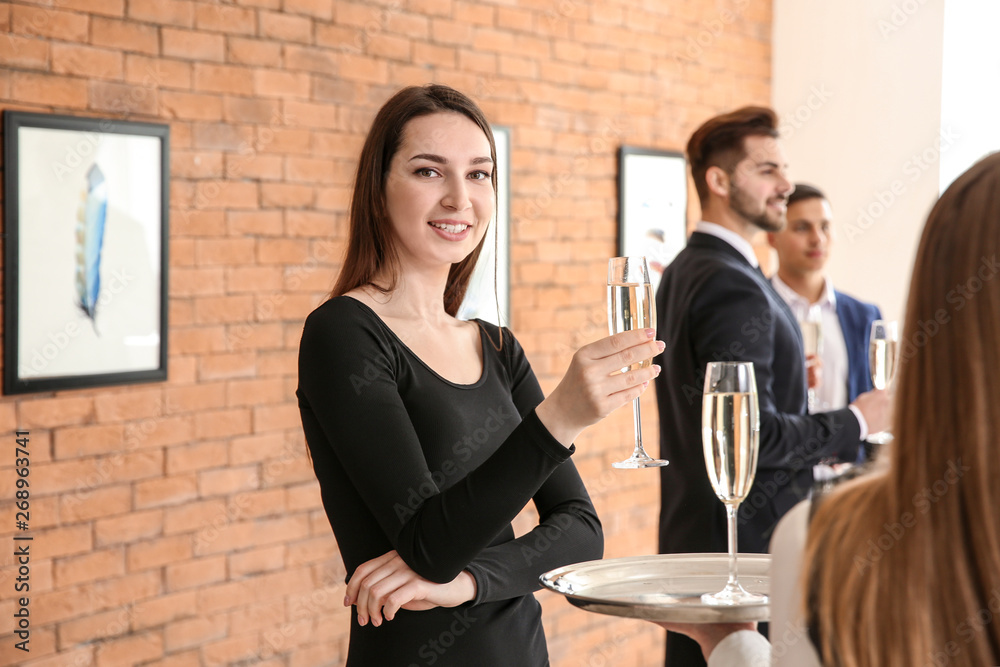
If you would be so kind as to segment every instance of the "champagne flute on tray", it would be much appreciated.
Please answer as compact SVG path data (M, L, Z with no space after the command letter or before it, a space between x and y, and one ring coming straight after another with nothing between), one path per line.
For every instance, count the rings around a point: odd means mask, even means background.
M767 602L767 596L750 593L738 583L737 552L737 511L740 504L747 496L755 478L759 448L759 406L753 364L749 362L711 362L707 364L703 399L702 434L705 461L710 483L717 496L726 505L728 536L728 580L724 589L717 593L707 593L702 596L702 602L709 605L734 605Z

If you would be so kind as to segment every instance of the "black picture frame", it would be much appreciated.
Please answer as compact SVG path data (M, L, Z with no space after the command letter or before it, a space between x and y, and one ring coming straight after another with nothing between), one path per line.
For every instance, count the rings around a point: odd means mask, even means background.
M4 351L3 388L5 395L167 380L168 348L169 125L5 110L3 114L4 144Z
M655 293L663 270L686 244L687 232L687 169L686 160L682 152L624 145L619 148L618 195L618 256L646 256L649 269L651 285Z

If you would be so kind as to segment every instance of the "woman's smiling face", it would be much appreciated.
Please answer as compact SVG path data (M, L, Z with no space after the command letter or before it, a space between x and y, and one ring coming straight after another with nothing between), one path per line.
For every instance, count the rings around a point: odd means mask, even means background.
M493 165L489 140L477 124L458 112L441 112L410 119L403 130L401 144L392 159L385 193L387 210L398 244L399 258L402 266L439 265L449 266L462 260L472 252L483 237L494 212L495 197L491 179Z

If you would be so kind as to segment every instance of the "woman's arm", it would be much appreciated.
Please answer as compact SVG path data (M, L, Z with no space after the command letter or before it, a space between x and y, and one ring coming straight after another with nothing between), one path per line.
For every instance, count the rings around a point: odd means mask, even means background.
M572 563L600 559L603 555L604 540L601 523L588 493L571 459L557 467L532 498L539 516L538 524L529 532L517 539L486 548L470 564L468 569L475 577L477 584L476 603L512 598L540 589L539 576L546 571ZM544 395L522 347L509 331L504 330L504 362L511 386L512 399L521 415L527 415L543 401Z
M515 597L540 589L539 576L547 571L573 563L599 559L603 556L604 540L601 523L572 461L566 461L552 474L533 499L539 514L539 523L533 529L517 539L484 549L469 565L468 570L475 578L478 590L475 601L479 603Z
M395 550L359 565L348 583L343 606L357 605L359 624L363 626L370 620L377 628L383 620L391 621L399 609L418 611L439 607L454 607L476 598L476 581L469 572L463 571L449 583L434 583L416 574L399 556Z

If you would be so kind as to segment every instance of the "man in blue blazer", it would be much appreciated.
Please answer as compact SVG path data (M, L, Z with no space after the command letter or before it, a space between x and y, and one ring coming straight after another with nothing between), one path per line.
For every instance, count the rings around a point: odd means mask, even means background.
M777 252L779 263L778 271L770 280L800 322L811 308L820 310L822 323L821 372L816 392L816 411L825 411L844 407L862 393L872 389L869 367L868 351L871 322L882 318L878 307L836 290L824 271L833 242L832 209L826 196L817 187L800 183L789 197L787 204L787 224L781 231L768 233L768 241Z
M663 369L656 381L660 431L660 455L671 463L661 469L661 503L659 545L661 553L724 552L728 549L725 510L710 486L703 455L701 428L702 396L706 364L711 361L750 361L754 364L760 411L760 447L755 482L739 511L739 552L765 552L775 524L812 487L812 466L826 457L854 460L866 430L877 431L888 426L888 396L879 391L860 394L848 408L810 415L806 410L806 373L802 337L794 315L761 272L751 244L758 231L779 231L785 223L786 198L794 189L786 174L786 161L778 139L776 115L766 107L746 107L708 120L692 136L686 148L703 216L686 246L664 272L657 291L658 336L667 346L656 361ZM696 642L670 632L667 642L667 666L684 667L706 664Z

